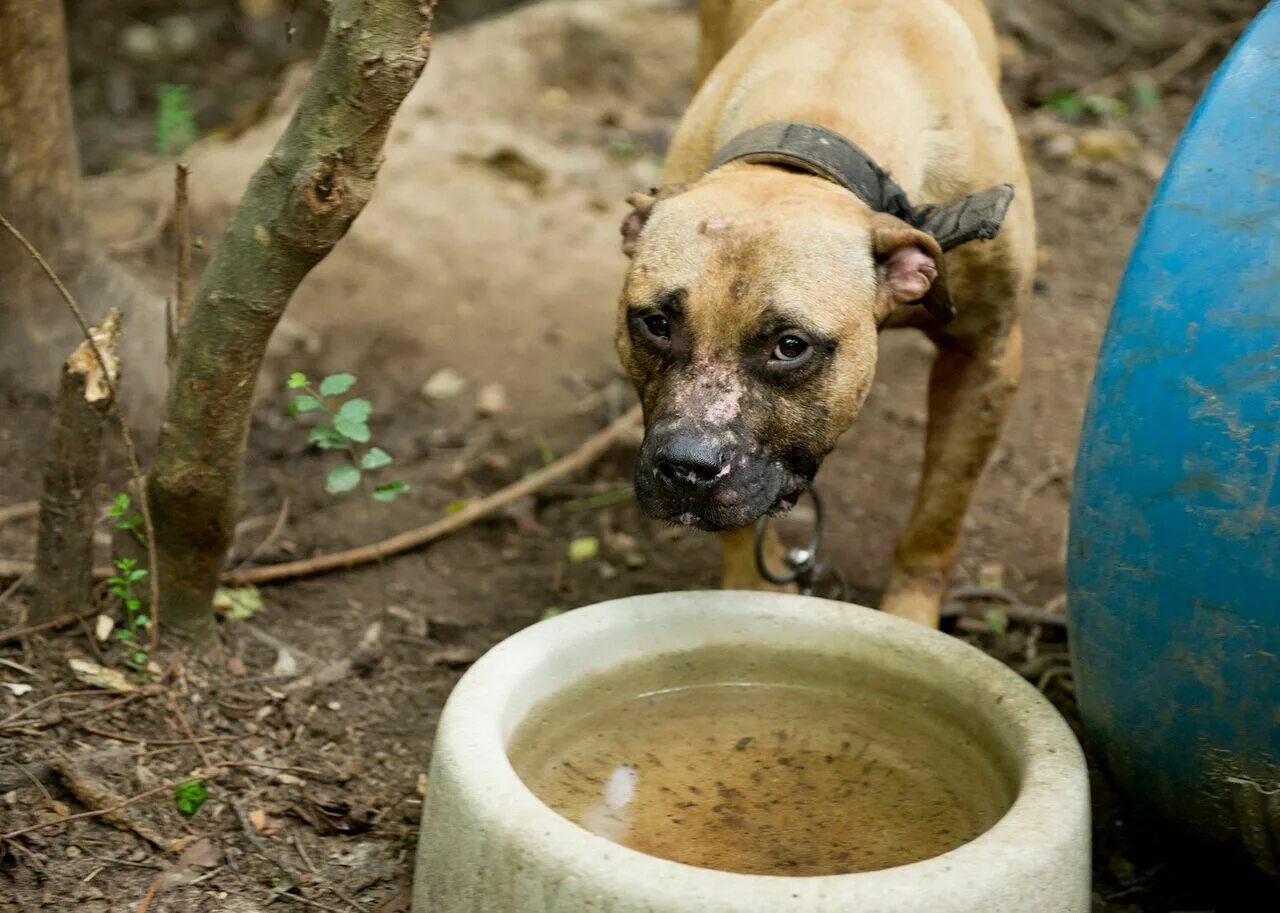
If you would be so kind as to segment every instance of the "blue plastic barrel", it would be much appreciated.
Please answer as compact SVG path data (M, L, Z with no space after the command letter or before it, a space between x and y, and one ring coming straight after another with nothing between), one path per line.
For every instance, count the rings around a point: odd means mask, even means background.
M1150 206L1123 280L1100 353L1078 457L1072 504L1068 572L1073 654L1080 710L1090 735L1119 784L1161 814L1198 835L1241 843L1264 871L1280 872L1280 2L1273 2L1260 14L1224 62L1196 109Z

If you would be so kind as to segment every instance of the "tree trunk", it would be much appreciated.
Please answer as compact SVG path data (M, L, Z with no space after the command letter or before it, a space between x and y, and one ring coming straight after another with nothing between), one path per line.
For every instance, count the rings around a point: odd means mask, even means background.
M72 115L62 0L0 0L0 209L65 278L82 270L84 261L79 156ZM61 326L74 327L46 278L20 247L6 238L0 246L0 366L44 384L53 373L46 370L53 349L64 355L73 345L70 332L56 333Z
M82 612L88 602L93 580L93 530L96 510L94 501L100 461L103 428L120 370L116 350L119 337L120 313L114 310L92 331L98 349L107 363L108 380L89 342L82 342L68 358L62 372L46 447L37 545L35 591L31 621L45 622L60 614Z
M156 524L162 623L199 639L212 630L211 602L232 536L254 389L269 338L297 285L342 237L370 197L393 116L427 62L433 0L335 0L327 34L308 85L283 136L253 178L199 286L187 325L182 329L157 457L149 479L149 494Z
M128 273L93 250L86 233L80 191L80 164L71 103L66 35L62 0L0 0L0 210L45 256L93 321L100 320L110 307L118 306L132 318L122 349L132 378L125 398L136 408L155 413L163 391L162 307L158 297L142 288ZM15 242L0 237L0 377L15 388L47 390L65 355L81 338L79 329L42 272Z

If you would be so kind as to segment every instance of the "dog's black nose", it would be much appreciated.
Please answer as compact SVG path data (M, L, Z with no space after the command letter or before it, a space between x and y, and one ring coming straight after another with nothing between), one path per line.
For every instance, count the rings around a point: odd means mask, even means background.
M665 442L654 456L658 474L671 485L704 487L711 485L721 476L724 466L724 459L715 442L702 435L689 434L674 436Z

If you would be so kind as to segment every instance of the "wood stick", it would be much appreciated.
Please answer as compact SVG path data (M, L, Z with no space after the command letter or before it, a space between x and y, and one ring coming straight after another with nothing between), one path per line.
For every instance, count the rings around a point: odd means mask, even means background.
M641 407L635 406L623 416L585 441L574 451L513 484L469 504L459 512L426 525L369 545L297 561L231 572L223 576L223 583L232 586L253 585L318 574L368 563L415 549L456 532L537 491L548 484L559 480L593 463L640 424Z
M33 500L0 507L0 525L24 519L38 514L40 509L39 502Z

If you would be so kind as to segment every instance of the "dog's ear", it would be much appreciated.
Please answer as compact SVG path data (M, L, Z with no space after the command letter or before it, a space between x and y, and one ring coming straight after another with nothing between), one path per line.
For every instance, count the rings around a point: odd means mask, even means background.
M900 304L921 304L936 319L946 323L956 315L945 281L943 251L934 237L892 216L875 214L872 225L872 245L879 281L890 299L890 308Z
M622 251L629 257L633 256L641 233L655 205L662 200L684 191L687 185L677 184L651 189L647 192L635 192L627 197L626 201L632 208L631 212L625 217L621 225L622 243Z

